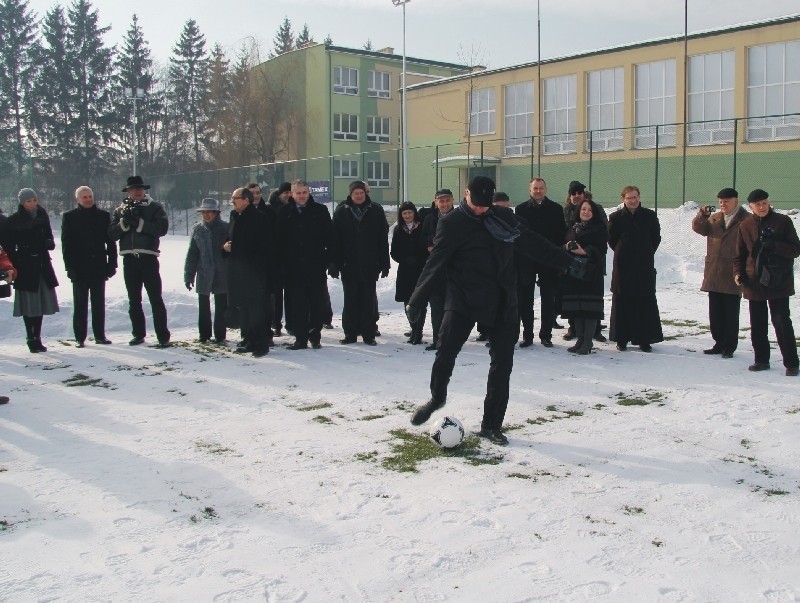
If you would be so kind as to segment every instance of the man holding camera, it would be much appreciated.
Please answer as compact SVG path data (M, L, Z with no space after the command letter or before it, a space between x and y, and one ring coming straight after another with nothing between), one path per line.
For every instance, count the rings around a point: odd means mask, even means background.
M711 335L715 343L711 348L704 350L705 354L714 355L719 354L724 358L732 358L738 344L739 322L741 299L741 288L730 278L740 224L747 217L747 213L739 204L737 191L731 188L724 188L718 194L719 211L715 212L714 206L708 205L700 208L692 223L693 231L707 238L707 245L704 275L701 290L709 293L709 320Z
M142 306L142 286L147 292L153 315L154 326L158 341L157 347L163 348L170 347L170 332L167 327L167 312L162 297L162 283L159 270L159 239L168 232L168 219L164 208L145 192L151 186L144 184L141 176L130 176L123 191L128 194L124 201L115 211L109 230L110 237L119 243L119 253L123 258L123 274L129 300L129 315L131 319L133 337L128 344L133 346L143 344L146 333L145 317Z
M733 273L736 284L743 286L743 294L749 303L751 331L751 341L755 358L754 363L748 367L750 371L769 370L770 349L767 331L767 317L769 312L783 358L786 376L797 376L799 364L796 340L790 314L789 299L794 293L793 259L800 255L800 241L790 217L775 212L770 206L768 193L761 189L754 189L747 198L753 216L740 224L735 257L733 263Z

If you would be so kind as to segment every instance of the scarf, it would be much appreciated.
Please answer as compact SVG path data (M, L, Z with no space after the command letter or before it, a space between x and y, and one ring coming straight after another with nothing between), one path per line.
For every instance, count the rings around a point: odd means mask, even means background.
M521 233L518 225L509 224L497 217L492 208L480 216L473 213L470 209L465 199L462 199L458 209L473 221L481 223L492 236L494 239L507 243L512 243L519 237Z
M349 206L354 216L359 223L361 222L365 214L368 209L370 204L369 199L360 205L357 205L353 203L348 203Z

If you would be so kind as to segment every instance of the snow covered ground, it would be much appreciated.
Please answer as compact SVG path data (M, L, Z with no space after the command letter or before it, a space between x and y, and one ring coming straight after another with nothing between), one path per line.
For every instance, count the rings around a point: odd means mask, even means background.
M340 282L330 281L337 329L323 332L323 349L291 352L279 347L259 360L195 344L196 298L181 285L187 237L171 236L163 240L162 269L170 326L178 346L165 350L126 346L130 329L121 274L108 283L108 335L115 345L72 347L70 292L59 257L61 313L44 319L45 354L28 354L21 320L12 318L10 301L0 301L0 391L13 399L0 409L0 597L7 601L335 601L800 601L800 380L785 377L775 348L772 371L752 374L746 303L742 305L742 343L732 361L701 354L708 343L706 294L700 293L703 239L690 231L691 210L659 211L667 238L658 255L659 302L667 340L648 354L600 343L588 358L569 355L558 331L552 350L537 345L516 352L506 429L512 443L504 449L472 438L460 455L424 451L415 472L400 472L394 460L404 441L424 431L409 424L411 406L426 400L432 353L404 343L405 320L393 296L393 277L379 282L382 334L377 347L339 345ZM458 359L446 411L476 430L481 414L489 352L481 343L468 342ZM799 328L800 305L794 296L791 309Z

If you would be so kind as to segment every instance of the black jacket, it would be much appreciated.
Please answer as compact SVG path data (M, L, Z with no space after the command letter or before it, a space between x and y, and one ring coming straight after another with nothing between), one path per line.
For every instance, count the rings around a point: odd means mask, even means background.
M277 246L278 250L278 260L287 285L307 283L309 278L318 277L323 278L329 262L330 249L333 245L333 230L331 217L327 208L310 198L301 211L292 199L278 210Z
M541 204L537 204L532 198L516 207L515 211L516 215L525 220L530 230L538 234L553 244L560 247L564 242L566 230L562 208L556 203L545 196ZM521 258L520 265L520 270L527 270L533 273L540 273L544 271L552 275L555 271L539 262L531 261L526 258Z
M18 210L5 221L0 236L0 245L6 252L18 274L13 284L15 289L25 291L38 291L41 278L45 283L49 288L55 288L58 284L49 253L55 246L52 230L47 212L41 206L37 207L36 216L32 217L20 204Z
M369 198L361 205L364 211L362 219L358 220L354 212L352 201L348 195L347 201L337 207L333 215L333 224L335 236L334 251L334 263L341 273L342 279L355 282L376 281L381 272L388 272L390 268L388 237L388 225L383 208L379 205L372 203Z
M162 206L148 197L132 210L136 221L133 227L127 226L122 220L122 214L125 207L125 202L115 210L108 232L111 239L119 242L119 255L134 254L144 254L159 255L159 238L167 234L169 226L167 214Z
M660 226L655 211L641 206L633 213L624 207L609 215L609 236L608 245L614 252L611 291L616 294L638 296L656 294L656 270L654 264L655 253L661 241Z
M231 252L226 254L228 265L227 269L229 302L232 306L244 305L251 292L257 290L259 294L266 293L272 290L275 270L274 261L275 257L274 238L267 217L250 203L241 214L231 213L228 239L231 243Z
M483 225L482 221L466 214L464 209L458 207L439 220L433 249L418 281L417 286L408 303L413 306L424 307L441 279L446 278L445 310L454 311L469 319L491 326L498 322L513 322L519 320L516 286L517 278L514 256L515 249L529 257L554 268L567 269L571 262L570 255L523 226L521 235L511 244L494 238ZM493 207L493 213L512 228L522 226L510 208Z
M428 254L424 239L422 226L417 222L415 228L409 232L403 223L399 223L395 226L391 244L390 255L398 264L395 301L402 302L407 302L416 285L419 276L425 264Z
M94 205L87 209L79 206L63 214L61 234L62 254L68 277L71 281L86 284L109 279L117 270L117 246L107 233L111 218L109 213Z

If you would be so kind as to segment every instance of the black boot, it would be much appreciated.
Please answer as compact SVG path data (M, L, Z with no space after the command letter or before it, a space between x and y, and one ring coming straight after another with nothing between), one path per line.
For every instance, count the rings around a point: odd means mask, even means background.
M444 401L437 401L432 398L426 403L418 407L412 415L411 422L414 425L420 425L426 422L435 411L441 408L445 405Z
M37 347L39 352L46 352L47 348L42 344L41 337L41 330L43 318L41 315L37 317L32 317L31 319L33 331L34 341Z
M582 336L582 342L580 346L576 351L577 354L582 355L588 355L593 347L593 337L597 323L597 321L593 319L581 319L581 329L580 333Z

